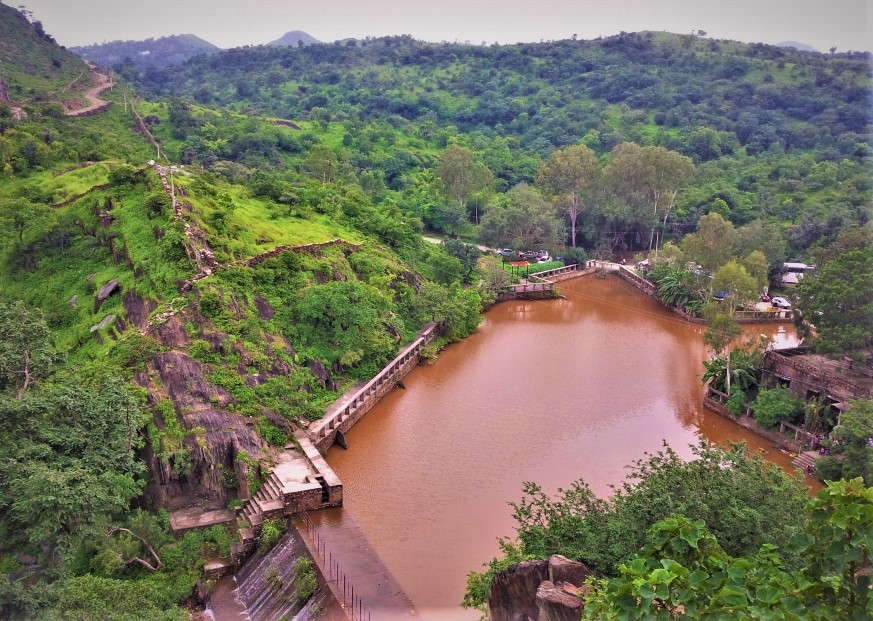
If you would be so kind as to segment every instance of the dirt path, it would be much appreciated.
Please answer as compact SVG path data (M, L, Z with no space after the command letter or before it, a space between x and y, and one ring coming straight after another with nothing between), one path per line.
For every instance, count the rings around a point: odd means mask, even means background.
M74 109L65 111L65 116L81 116L86 115L102 108L111 102L99 98L99 94L114 85L114 84L107 75L97 71L95 67L91 67L91 74L92 82L96 81L96 85L84 93L84 97L89 101L89 105Z

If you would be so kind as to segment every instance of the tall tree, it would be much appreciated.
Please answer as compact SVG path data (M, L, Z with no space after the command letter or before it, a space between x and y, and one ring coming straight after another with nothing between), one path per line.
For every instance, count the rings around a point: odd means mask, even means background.
M873 343L873 268L873 229L868 225L847 230L832 243L816 252L816 257L822 261L815 270L805 275L797 287L797 305L804 320L815 325L813 343L816 349L825 353L850 353L869 346Z
M480 238L484 243L495 246L508 245L515 248L539 249L544 248L555 248L563 242L565 233L562 220L556 217L551 206L539 193L535 188L523 183L511 189L506 196L507 200L505 204L491 206L482 221L480 228Z
M485 165L477 161L473 152L465 147L457 145L451 145L442 152L435 173L445 194L449 199L466 208L467 203L470 197L493 186L493 175ZM478 201L474 215L474 221L479 222Z
M678 192L691 181L695 171L694 165L690 158L665 148L652 146L642 147L634 143L622 143L614 148L604 172L609 187L626 201L647 205L650 211L650 232L649 249L658 247L663 228L675 206Z
M576 247L576 231L577 219L582 206L583 197L597 181L600 174L600 168L594 152L585 145L573 145L554 152L542 162L537 173L536 182L546 195L552 199L568 217L570 225L571 246Z
M697 262L705 269L713 272L732 258L735 233L734 225L717 213L710 213L699 219L697 232L686 235L681 244L682 249L686 257Z
M707 328L704 333L703 339L705 344L712 348L715 356L725 359L726 383L726 394L731 395L731 356L730 345L743 333L732 310L721 303L712 301L704 309L704 317L707 321Z
M51 334L40 310L29 310L21 301L7 304L0 304L0 392L14 391L18 399L23 396L32 383L48 376L55 366L62 358L51 343Z

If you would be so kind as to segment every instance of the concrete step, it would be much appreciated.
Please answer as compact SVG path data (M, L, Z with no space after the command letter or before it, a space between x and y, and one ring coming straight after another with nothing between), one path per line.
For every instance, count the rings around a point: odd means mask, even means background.
M284 501L277 499L275 500L269 501L262 504L263 511L262 515L267 519L279 517L284 514Z

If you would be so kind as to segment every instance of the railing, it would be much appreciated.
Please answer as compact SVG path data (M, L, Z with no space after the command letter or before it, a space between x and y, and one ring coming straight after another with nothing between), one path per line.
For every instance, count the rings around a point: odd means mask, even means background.
M526 293L550 291L554 290L554 284L547 281L539 283L524 283L506 286L500 293Z
M306 527L310 541L315 545L318 556L322 562L327 564L328 571L325 577L329 582L335 582L337 599L339 599L340 581L342 585L342 602L343 608L353 621L372 621L370 609L365 606L362 599L356 594L354 585L348 577L346 573L342 571L337 560L327 548L326 542L322 540L317 529L313 525L306 511L298 514Z
M654 294L656 287L653 283L640 276L630 269L624 266L619 265L617 271L622 277L636 285L639 288L650 294Z
M413 357L418 355L422 349L434 339L438 331L438 324L431 324L422 332L420 337L408 346L390 363L350 398L349 402L328 417L324 419L310 430L311 437L314 435L321 439L325 437L348 417L355 413L360 406L388 380L399 368Z
M542 280L547 280L550 278L573 272L579 271L583 269L577 264L572 264L561 267L531 274L529 274L528 278L534 278Z
M778 319L791 320L793 317L793 310L782 310L774 309L772 310L739 310L735 311L735 316L737 320L773 320Z
M793 424L786 421L780 421L780 425L779 432L784 435L786 428L795 431L794 440L799 441L802 436L808 444L810 449L814 449L818 443L818 435L810 432Z

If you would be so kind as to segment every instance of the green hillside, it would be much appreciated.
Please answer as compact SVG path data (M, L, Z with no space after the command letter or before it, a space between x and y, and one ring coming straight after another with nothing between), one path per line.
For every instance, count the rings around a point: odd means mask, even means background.
M72 53L58 46L52 37L44 32L39 22L31 23L17 10L0 2L0 77L7 85L9 99L13 102L24 103L30 101L38 102L47 100L62 101L75 96L65 89L79 78L87 78L88 69L84 62Z
M514 250L545 250L568 261L660 251L663 271L698 261L708 272L740 262L764 285L787 258L827 257L823 247L855 248L869 229L871 190L870 64L867 55L820 55L690 36L642 33L595 40L484 47L429 44L402 37L303 47L255 47L199 56L171 69L118 63L119 85L101 95L113 103L92 116L68 117L57 104L86 66L13 10L0 4L0 67L15 105L0 104L0 610L9 619L182 619L206 557L227 556L238 531L219 527L174 538L168 531L167 509L183 506L231 510L264 482L279 452L347 388L373 375L429 321L441 323L442 339L427 350L469 335L510 278L498 256L484 256L473 242ZM424 232L447 234L441 245L423 241Z

